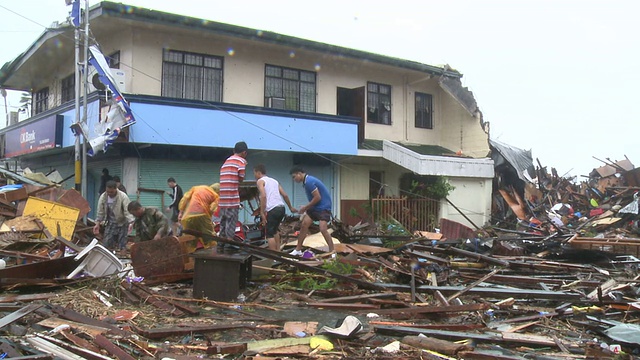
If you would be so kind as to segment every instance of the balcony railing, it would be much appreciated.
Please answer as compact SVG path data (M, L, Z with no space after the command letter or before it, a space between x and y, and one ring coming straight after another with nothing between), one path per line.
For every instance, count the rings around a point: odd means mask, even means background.
M382 221L391 221L395 220L408 230L412 232L417 230L424 231L432 231L438 227L439 211L440 204L439 200L425 199L395 198L375 198L371 199L373 220L379 223Z

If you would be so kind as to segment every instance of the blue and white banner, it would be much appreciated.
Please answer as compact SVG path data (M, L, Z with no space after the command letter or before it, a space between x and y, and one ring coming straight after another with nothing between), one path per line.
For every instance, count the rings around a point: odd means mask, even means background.
M88 141L90 148L87 153L90 157L99 151L105 151L116 140L123 129L134 124L135 120L130 107L122 95L111 72L106 59L95 44L89 48L91 55L88 63L94 67L99 77L100 81L112 94L110 107L108 112L104 119L100 118L98 123L95 126L91 134L83 123L78 130L78 124L72 125L72 130L77 133L79 129Z
M76 28L80 26L81 21L80 0L74 0L72 4L72 9L70 17L72 25Z

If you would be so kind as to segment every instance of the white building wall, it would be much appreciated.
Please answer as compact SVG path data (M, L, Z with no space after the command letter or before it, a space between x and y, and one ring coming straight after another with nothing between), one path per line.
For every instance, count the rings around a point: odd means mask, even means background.
M440 217L461 223L470 227L475 228L465 217L469 218L476 226L482 227L485 223L489 221L491 213L491 201L492 179L451 178L447 179L455 188L447 198L460 210L459 211L445 200L441 201ZM464 217L460 212L464 213Z

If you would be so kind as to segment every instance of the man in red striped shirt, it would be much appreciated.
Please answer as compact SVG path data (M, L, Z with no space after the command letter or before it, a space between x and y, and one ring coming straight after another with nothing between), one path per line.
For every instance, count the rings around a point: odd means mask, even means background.
M245 177L246 159L248 147L244 140L235 144L234 149L234 154L225 161L220 170L220 191L219 195L220 221L220 236L229 239L234 239L235 230L238 219L240 205L239 188L239 183L243 181ZM218 243L218 250L224 250L224 244Z

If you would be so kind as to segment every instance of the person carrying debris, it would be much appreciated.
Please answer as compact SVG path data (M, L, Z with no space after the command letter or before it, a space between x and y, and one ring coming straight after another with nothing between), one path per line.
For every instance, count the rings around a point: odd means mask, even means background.
M290 170L290 174L295 182L302 183L309 203L297 209L292 209L293 212L306 213L302 218L301 227L297 241L297 246L290 254L296 256L303 256L302 247L303 243L308 233L309 228L313 221L319 221L320 230L328 246L329 253L334 253L334 246L332 238L328 231L328 224L332 216L331 212L332 202L329 192L325 185L318 179L306 173L302 167L296 166ZM335 256L335 253L331 255Z
M167 236L170 236L172 232L168 219L162 212L155 208L145 208L137 201L131 201L126 209L136 218L133 225L135 232L135 242L138 242L152 240L157 240Z
M285 202L292 213L294 209L291 204L289 197L277 180L267 176L267 172L266 168L263 164L259 164L254 167L254 174L259 192L260 206L260 213L261 225L266 227L266 233L269 249L274 250L280 250L280 235L278 231L279 226L286 214L285 207Z
M216 183L209 186L203 185L198 185L191 188L183 197L179 204L179 210L178 219L181 223L184 230L192 230L212 236L215 235L213 223L211 219L213 214L218 206L219 197L215 189L220 185ZM198 246L203 248L205 244L210 244L211 238L201 239L202 243Z
M103 243L105 247L111 250L125 250L127 241L127 235L131 232L133 223L135 219L133 215L127 210L130 200L126 193L118 190L115 181L111 180L106 182L105 191L99 198L96 217L93 232L97 236L100 232L100 228L104 227Z

